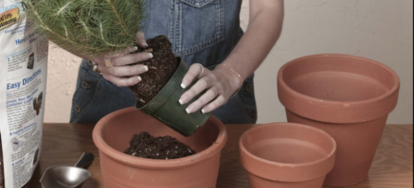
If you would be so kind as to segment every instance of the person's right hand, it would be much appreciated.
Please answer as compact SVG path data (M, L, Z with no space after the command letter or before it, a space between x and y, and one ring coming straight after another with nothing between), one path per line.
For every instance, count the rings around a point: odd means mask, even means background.
M139 75L144 73L149 70L147 66L138 64L137 65L129 66L132 64L143 61L153 58L153 53L143 52L131 54L131 52L135 52L139 49L135 46L129 48L123 53L113 54L109 56L105 55L98 56L93 58L92 61L98 65L98 69L104 78L119 87L126 87L135 85L142 81L142 79ZM139 46L144 48L149 46L146 42L144 34L145 33L139 32L136 38L136 42ZM114 67L107 67L105 64L105 58L109 58L113 66Z

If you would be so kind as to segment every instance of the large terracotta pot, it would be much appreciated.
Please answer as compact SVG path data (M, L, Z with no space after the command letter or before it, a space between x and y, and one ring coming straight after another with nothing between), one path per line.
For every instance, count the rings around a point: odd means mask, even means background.
M324 131L308 126L298 124L286 123L273 123L275 124L262 125L251 129L244 133L240 140L241 162L244 168L248 171L249 182L251 188L322 188L326 176L332 169L335 162L336 144L333 138Z
M227 133L223 124L213 116L207 121L205 125L199 128L196 134L187 138L176 132L152 117L132 108L128 108L110 114L98 122L93 132L93 139L95 144L99 149L101 164L101 169L104 182L104 187L109 188L196 188L211 188L215 187L218 176L221 151L227 140ZM148 132L154 136L162 136L169 135L188 145L195 150L198 154L184 158L172 160L154 160L135 157L124 154L123 151L129 146L129 142L133 135L143 131Z
M382 64L368 59L346 55L326 54L328 55L317 55L300 58L289 62L280 69L278 77L278 85L279 99L286 108L288 121L310 125L323 130L333 136L338 145L338 152L335 167L327 177L325 184L332 186L346 186L356 184L366 179L384 128L388 115L397 105L400 83L399 77L394 71Z

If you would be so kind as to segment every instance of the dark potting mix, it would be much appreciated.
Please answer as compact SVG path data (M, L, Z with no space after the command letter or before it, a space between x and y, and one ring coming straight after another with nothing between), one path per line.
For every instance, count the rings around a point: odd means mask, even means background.
M135 95L137 99L140 103L144 105L151 101L162 89L167 83L173 75L178 67L179 63L176 58L171 48L172 44L166 36L157 36L157 37L147 40L149 46L144 49L140 48L137 52L146 52L151 53L155 56L151 59L137 63L138 64L142 64L148 66L149 71L141 75L142 81L136 85L129 87L129 88Z
M154 137L147 132L143 132L139 134L135 134L130 142L130 148L126 149L124 153L134 156L143 158L152 159L160 159L164 160L175 159L186 157L195 154L196 152L188 146L178 141L177 139L170 136L158 137Z

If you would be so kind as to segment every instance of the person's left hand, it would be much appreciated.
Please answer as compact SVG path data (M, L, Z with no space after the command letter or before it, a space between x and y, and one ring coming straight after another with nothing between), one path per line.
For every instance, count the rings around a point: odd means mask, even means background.
M211 71L204 67L200 64L193 64L189 69L182 82L181 87L185 88L193 82L195 78L199 79L188 91L183 94L179 100L180 104L185 104L192 100L196 96L203 92L203 91L207 90L200 98L188 106L186 112L190 114L195 112L201 109L202 113L208 113L213 111L219 107L225 104L235 91L241 87L242 83L242 79L239 78L237 74L232 72L229 68L222 66L217 66L215 70Z

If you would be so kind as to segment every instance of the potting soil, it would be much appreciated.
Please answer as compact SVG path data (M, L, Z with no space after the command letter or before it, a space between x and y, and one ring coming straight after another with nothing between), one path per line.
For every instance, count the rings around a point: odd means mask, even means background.
M136 85L129 87L130 89L135 95L140 103L144 104L144 105L151 101L162 89L168 82L175 72L180 62L178 62L171 48L172 44L166 36L158 36L147 41L149 47L143 49L139 48L138 52L146 52L151 53L155 56L153 58L136 64L142 64L148 66L149 71L141 75L142 81Z
M134 156L143 158L154 159L161 159L165 160L183 158L195 154L196 152L188 146L178 141L177 139L170 136L160 137L154 137L147 132L143 132L139 134L135 134L130 142L130 148L126 149L124 153Z

